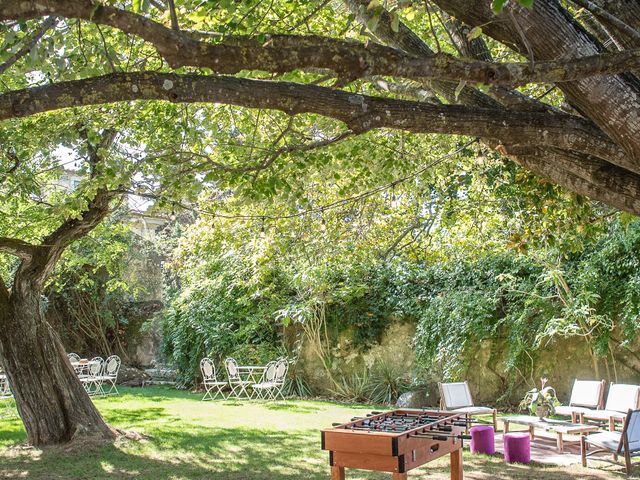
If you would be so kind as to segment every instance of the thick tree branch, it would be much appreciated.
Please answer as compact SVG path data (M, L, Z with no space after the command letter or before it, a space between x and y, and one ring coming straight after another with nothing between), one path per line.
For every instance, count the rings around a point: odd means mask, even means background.
M275 73L282 73L300 69L319 68L329 69L337 73L341 78L354 79L372 75L398 76L413 79L431 79L514 86L540 82L551 83L562 82L592 76L640 70L640 50L601 54L578 59L535 63L511 63L507 64L461 59L445 54L418 57L398 50L371 42L367 44L318 36L272 35L266 42L253 38L231 38L216 44L196 40L187 33L168 28L139 15L112 7L98 5L89 0L71 0L60 2L21 2L23 15L41 16L43 9L51 14L81 19L118 28L125 32L138 35L154 45L173 69L188 66L212 69L215 73L234 74L244 70L262 70ZM0 3L0 19L12 18L18 8L11 8Z
M46 280L66 247L72 242L86 235L102 221L110 211L110 202L115 194L101 187L78 218L73 218L63 222L60 226L44 239L40 245L34 246L31 256L24 258L16 273L14 287L16 294L25 294L33 288L40 288Z
M4 237L0 237L0 252L10 254L18 257L22 259L26 259L30 258L33 254L35 250L36 246L27 242L17 239Z
M551 150L527 147L506 147L503 152L527 169L549 180L554 183L562 185L577 193L596 199L627 212L640 214L640 176L601 161L592 157L581 155L575 155L565 151L560 152Z
M136 100L163 100L176 103L206 102L227 104L252 108L276 109L290 114L313 113L343 121L355 134L378 128L398 129L418 133L436 133L457 134L494 139L506 142L539 145L586 152L630 169L640 169L640 161L629 157L588 121L575 116L532 112L517 112L500 109L485 109L455 105L437 105L360 95L323 87L286 82L275 82L220 76L180 75L164 73L147 72L143 73L116 73L90 79L65 82L0 94L0 121L63 108Z
M516 2L510 2L505 12L497 16L492 12L489 2L482 0L434 0L443 10L471 26L482 26L483 32L506 45L526 54L527 50L520 35L510 20L509 11L514 15L522 29L526 32L528 44L535 56L536 62L563 59L567 60L600 54L601 47L556 0L536 0L532 9L519 6ZM558 84L572 106L599 126L604 132L633 157L640 156L640 92L637 82L624 75L611 75L602 77L591 77Z
M33 36L26 41L23 46L4 62L0 66L0 75L2 74L19 60L30 52L48 30L55 26L57 20L53 17L47 18L33 35Z
M636 0L590 0L594 3L605 9L605 10L636 30L640 32L640 3ZM612 35L614 40L620 49L640 48L640 42L634 37L630 37L624 32L619 30L612 26L607 24L600 17L600 21L605 25L607 29Z
M471 28L456 19L449 16L446 12L441 12L446 20L445 27L449 33L452 41L460 52L462 56L488 62L492 62L493 58L491 53L484 40L480 37L469 39ZM494 86L490 88L488 93L506 107L515 109L515 110L548 112L556 110L553 107L523 94L517 90L506 88L502 86Z
M425 42L401 21L397 24L397 30L393 25L392 15L384 9L376 12L368 9L369 0L343 0L344 4L365 28L375 16L377 23L375 36L388 45L414 56L421 58L431 57L435 54ZM481 107L498 108L500 103L476 89L466 85L459 91L458 83L438 80L431 80L427 84L433 92L441 95L451 103L459 103Z
M584 8L590 12L596 17L600 19L603 23L609 27L613 27L622 33L622 35L635 45L640 45L640 32L623 21L616 16L612 14L604 8L589 0L572 0L572 2Z

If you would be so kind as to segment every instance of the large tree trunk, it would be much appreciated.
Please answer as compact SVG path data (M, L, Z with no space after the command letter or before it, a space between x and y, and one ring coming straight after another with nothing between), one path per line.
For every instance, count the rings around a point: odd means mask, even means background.
M27 431L28 442L33 445L47 445L68 442L78 434L112 440L114 433L106 424L82 386L67 357L58 335L44 319L40 311L40 290L31 290L25 295L10 295L7 305L2 305L2 327L0 331L0 355L13 392L18 410Z
M0 357L15 397L18 410L26 429L29 444L39 446L64 443L78 437L94 437L99 440L109 440L115 438L115 433L104 421L81 384L70 363L59 337L41 313L40 305L44 283L67 245L90 232L107 215L113 193L101 188L96 193L80 216L69 219L64 222L38 245L14 239L0 238L0 251L11 252L22 260L15 274L11 290L0 280ZM92 170L99 160L97 148L87 142ZM107 132L99 147L108 146L115 136L115 132Z

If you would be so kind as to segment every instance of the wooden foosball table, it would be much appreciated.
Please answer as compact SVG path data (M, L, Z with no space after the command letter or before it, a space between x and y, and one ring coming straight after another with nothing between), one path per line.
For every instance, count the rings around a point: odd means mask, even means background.
M351 468L390 472L394 480L406 480L408 471L445 455L450 454L451 480L463 480L462 445L468 425L467 417L463 414L432 410L402 409L383 413L373 412L365 417L354 417L349 423L337 424L321 431L322 449L329 451L329 460L333 480L345 480L345 468Z

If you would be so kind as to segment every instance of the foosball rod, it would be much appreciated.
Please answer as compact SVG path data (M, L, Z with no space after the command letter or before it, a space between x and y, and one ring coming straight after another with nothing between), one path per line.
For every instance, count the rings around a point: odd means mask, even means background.
M463 440L471 440L471 435L455 434L449 434L435 433L431 434L424 432L426 433L421 433L411 434L410 437L421 438L427 438L437 440L446 440L451 438L455 438Z
M440 421L445 421L450 422L450 420L445 420L449 417L443 416L426 415L414 414L406 414L391 414L397 417L404 418L413 418L420 419L431 420L435 422ZM458 420L453 421L456 426L466 426L467 424L482 423L480 422L469 419L468 421ZM384 413L385 412L374 412L367 414L367 417L370 417ZM463 423L465 425L459 425ZM361 417L355 417L358 418L363 418Z

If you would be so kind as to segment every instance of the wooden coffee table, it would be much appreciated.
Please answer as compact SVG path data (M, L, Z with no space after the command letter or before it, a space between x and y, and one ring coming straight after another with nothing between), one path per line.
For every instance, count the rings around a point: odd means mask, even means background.
M528 426L531 440L535 437L534 433L536 428L557 434L557 448L559 452L564 452L564 434L583 435L590 432L598 431L599 427L595 425L580 424L567 421L551 419L540 420L537 416L526 416L510 416L498 418L504 425L504 433L509 433L509 424L514 424Z

